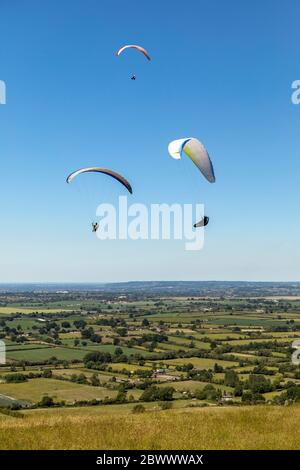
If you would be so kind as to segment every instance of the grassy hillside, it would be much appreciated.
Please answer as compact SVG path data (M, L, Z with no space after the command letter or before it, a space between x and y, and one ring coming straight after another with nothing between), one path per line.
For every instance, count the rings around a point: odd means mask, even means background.
M300 435L300 406L284 407L263 406L249 407L224 407L159 411L153 411L153 403L144 414L132 414L128 405L118 406L116 412L108 412L110 407L102 407L71 409L35 410L23 413L24 417L14 417L0 414L0 449L202 449L299 449Z

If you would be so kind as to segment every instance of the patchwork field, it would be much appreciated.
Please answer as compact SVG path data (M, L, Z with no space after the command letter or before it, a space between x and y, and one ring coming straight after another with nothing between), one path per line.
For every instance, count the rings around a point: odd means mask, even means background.
M300 338L300 303L289 299L274 301L263 299L233 299L174 297L120 300L120 296L98 299L95 293L90 300L84 293L69 295L48 295L43 293L30 295L19 306L17 301L0 308L0 338L6 345L6 363L0 366L0 435L2 448L79 448L136 448L137 436L140 448L204 448L296 448L296 438L287 435L288 426L294 426L299 417L300 387L300 367L292 363L293 341ZM273 421L273 415L282 421L283 428L277 436L273 431L280 423ZM77 427L89 437L79 440ZM110 421L113 431L103 428ZM53 427L62 436L59 443ZM165 426L168 435L157 431ZM13 299L4 297L7 305Z

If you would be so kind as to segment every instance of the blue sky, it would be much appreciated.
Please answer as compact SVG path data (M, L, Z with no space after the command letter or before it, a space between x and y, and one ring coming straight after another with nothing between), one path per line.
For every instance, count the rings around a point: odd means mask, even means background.
M300 106L291 104L291 83L300 77L299 54L299 1L265 0L261 1L217 0L128 0L16 1L1 0L0 77L7 85L7 105L0 105L0 151L2 171L0 190L1 231L0 236L0 282L31 281L109 281L166 279L207 280L300 280L299 153ZM100 241L91 234L91 202L65 185L65 178L72 170L89 165L99 165L117 170L130 180L134 189L133 202L149 203L176 202L200 202L205 204L210 223L205 233L205 246L201 252L186 252L182 241ZM204 142L213 160L217 182L211 186L186 162L172 160L166 151L170 140L193 135ZM117 48L127 43L137 43L146 47L153 59L150 63L132 51L120 58L114 55ZM117 195L119 188L103 180L103 193ZM134 83L129 78L133 71L138 75Z

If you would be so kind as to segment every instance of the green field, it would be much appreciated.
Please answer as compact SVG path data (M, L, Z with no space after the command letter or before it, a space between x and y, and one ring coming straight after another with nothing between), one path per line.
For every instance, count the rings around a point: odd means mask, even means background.
M194 393L195 392L203 389L207 384L206 382L196 381L191 380L188 380L184 381L169 382L168 385L171 385L176 391L183 392L190 392ZM233 392L233 388L223 385L211 384L217 389L228 392ZM163 387L167 384L164 383L165 384L160 384L159 387Z
M14 384L8 383L0 385L1 394L18 400L23 400L30 401L34 403L38 402L45 395L51 396L56 401L66 400L65 401L71 403L80 400L103 399L106 397L112 397L116 396L116 392L102 387L94 387L87 385L78 384L67 381L52 379L44 379L35 379L19 384Z
M59 347L42 347L42 348L18 350L19 351L13 351L7 350L7 356L8 360L19 361L27 361L38 362L47 360L53 357L63 360L71 360L75 359L80 360L86 355L87 351L82 350L78 349L71 349Z

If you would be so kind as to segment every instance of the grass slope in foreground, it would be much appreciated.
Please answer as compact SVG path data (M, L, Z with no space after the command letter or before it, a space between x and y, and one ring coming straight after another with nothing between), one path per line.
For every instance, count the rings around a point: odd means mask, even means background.
M50 414L45 410L26 411L23 418L0 415L0 449L96 449L100 450L111 449L199 449L298 449L300 440L300 405L287 407L275 407L271 406L211 408L159 411L147 411L142 414L132 414L128 406L119 406L118 413L101 413L100 408L70 409L63 412L52 410Z

